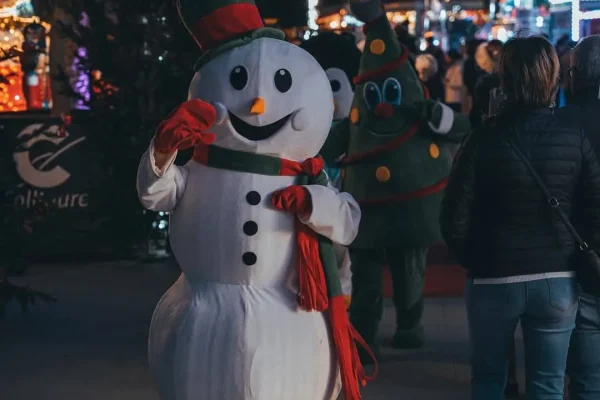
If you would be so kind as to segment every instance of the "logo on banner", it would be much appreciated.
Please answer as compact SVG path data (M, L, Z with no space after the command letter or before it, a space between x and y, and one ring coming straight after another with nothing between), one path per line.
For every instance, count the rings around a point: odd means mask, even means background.
M65 183L71 176L69 172L59 165L55 165L51 168L47 167L52 164L60 156L86 139L82 137L63 145L62 144L69 136L68 131L65 137L58 137L59 125L54 125L50 126L42 132L43 124L34 124L28 126L21 131L17 137L19 139L29 136L34 136L32 138L24 142L22 151L15 152L13 156L17 166L17 172L23 181L32 186L45 189L57 187ZM34 158L31 157L30 150L32 146L40 142L48 142L53 143L56 147L56 151L42 154Z
M82 137L69 141L70 136L67 131L65 136L59 137L59 125L44 126L46 125L40 123L27 126L16 136L22 144L13 154L18 174L24 183L18 186L22 187L26 184L32 187L26 193L16 196L16 204L29 208L41 202L48 202L61 208L87 207L87 193L62 193L52 198L45 198L45 193L42 189L57 189L68 181L71 176L69 171L59 164L59 160L61 156L70 151L87 138ZM35 155L31 150L36 143L47 142L54 144L54 151Z

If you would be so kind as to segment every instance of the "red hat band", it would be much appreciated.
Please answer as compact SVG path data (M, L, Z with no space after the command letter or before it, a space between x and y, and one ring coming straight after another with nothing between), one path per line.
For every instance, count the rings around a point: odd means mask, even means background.
M246 3L235 3L219 8L200 18L191 30L191 33L201 48L206 51L211 49L232 38L264 27L264 25L258 9L254 4Z

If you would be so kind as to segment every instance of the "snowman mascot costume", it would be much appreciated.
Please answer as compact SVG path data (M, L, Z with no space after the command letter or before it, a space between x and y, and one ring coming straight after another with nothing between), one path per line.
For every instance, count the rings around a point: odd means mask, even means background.
M323 32L304 42L301 47L312 55L325 71L328 77L334 100L334 112L332 128L339 124L349 124L348 120L354 95L354 87L352 80L358 73L361 53L356 44L356 40L354 34L339 34L332 32ZM351 301L352 285L351 261L347 247L336 245L334 247L340 270L340 276L342 284L342 288L348 307ZM341 189L341 168L334 162L326 166L326 171L331 183L337 190Z
M162 298L154 312L149 335L149 363L162 400L334 400L342 389L347 400L360 400L360 385L369 380L360 363L356 343L367 346L349 322L331 242L347 245L356 237L361 214L355 199L328 186L322 159L314 158L326 139L333 115L333 100L326 74L316 61L302 49L284 41L283 32L265 27L253 0L178 0L178 10L187 28L204 51L189 89L189 99L173 111L159 126L147 152L143 155L138 172L138 194L145 208L170 212L170 235L173 252L184 273ZM192 160L182 168L173 164L178 149L195 148Z

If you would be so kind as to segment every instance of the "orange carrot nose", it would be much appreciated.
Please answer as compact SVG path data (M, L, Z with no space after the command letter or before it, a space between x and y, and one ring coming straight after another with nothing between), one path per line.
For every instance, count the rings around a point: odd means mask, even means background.
M250 110L250 113L254 115L262 115L265 111L265 102L263 98L261 97L257 97L254 101L252 106Z
M393 115L393 108L391 104L387 103L380 103L375 107L374 112L377 117L384 118L391 118Z

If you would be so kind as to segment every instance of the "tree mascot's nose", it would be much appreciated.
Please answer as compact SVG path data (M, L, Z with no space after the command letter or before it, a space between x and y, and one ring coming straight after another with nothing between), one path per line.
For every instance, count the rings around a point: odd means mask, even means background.
M387 103L380 103L375 107L374 112L377 117L382 118L391 118L393 115L393 108L391 104Z

